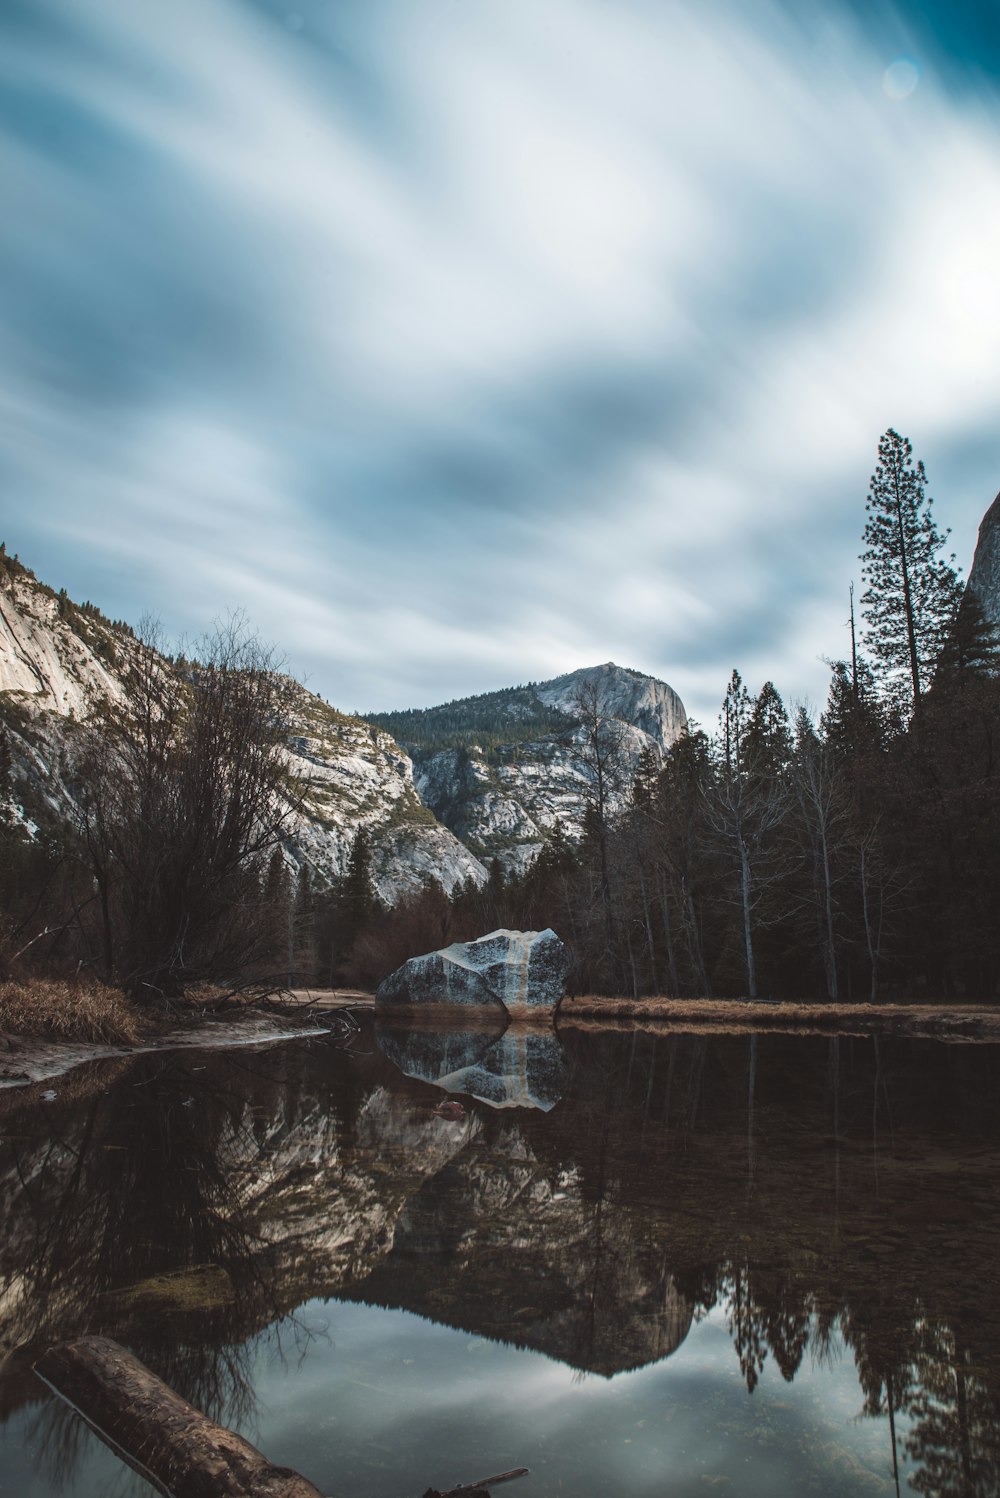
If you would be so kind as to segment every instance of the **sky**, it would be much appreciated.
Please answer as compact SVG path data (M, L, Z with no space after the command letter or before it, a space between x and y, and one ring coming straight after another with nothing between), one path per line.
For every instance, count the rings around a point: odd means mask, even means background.
M123 619L157 614L169 637L195 639L229 610L242 609L306 684L346 711L422 706L611 660L668 680L697 719L712 726L733 666L754 691L771 678L788 701L822 706L832 658L846 653L848 605L879 434L895 426L925 461L937 517L967 573L980 519L1000 486L1000 7L992 0L546 0L2 0L0 37L0 538L46 581Z

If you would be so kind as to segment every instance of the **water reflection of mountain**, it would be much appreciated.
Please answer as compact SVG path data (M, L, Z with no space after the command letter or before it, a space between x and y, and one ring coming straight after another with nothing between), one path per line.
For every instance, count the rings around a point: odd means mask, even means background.
M26 1094L4 1095L0 1160L0 1351L93 1330L119 1336L187 1397L224 1417L250 1396L244 1365L247 1340L311 1297L345 1297L403 1307L457 1327L537 1349L576 1367L609 1374L667 1356L684 1338L692 1316L721 1303L749 1387L770 1357L788 1379L839 1332L854 1353L868 1409L908 1408L927 1452L954 1451L958 1469L985 1474L955 1492L1000 1491L1000 1377L1000 1312L989 1294L1000 1230L997 1059L992 1048L859 1040L616 1036L567 1038L566 1096L552 1111L472 1109L460 1123L433 1117L437 1088L402 1078L376 1050L354 1059L319 1041L233 1055L149 1057L88 1068L63 1079L56 1102L31 1109ZM7 1409L31 1394L22 1372L0 1383Z

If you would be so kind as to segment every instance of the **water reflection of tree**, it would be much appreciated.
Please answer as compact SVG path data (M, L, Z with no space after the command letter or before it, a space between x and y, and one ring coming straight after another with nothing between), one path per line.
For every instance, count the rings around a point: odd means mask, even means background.
M218 1072L164 1056L139 1060L110 1096L99 1093L66 1118L40 1164L25 1162L22 1199L30 1214L29 1235L19 1254L24 1315L18 1329L23 1339L41 1344L88 1332L103 1332L121 1339L185 1398L223 1422L245 1424L253 1415L251 1331L271 1320L275 1293L270 1251L243 1209L233 1165L257 1149L247 1092L219 1084ZM59 1402L48 1402L34 1417L33 1441L54 1481L68 1481L80 1453L81 1427ZM212 1265L216 1272L207 1285L190 1271Z
M616 1219L653 1197L667 1204L664 1229L676 1283L698 1317L721 1306L747 1387L754 1391L769 1357L789 1382L807 1358L819 1363L848 1352L855 1360L867 1417L886 1420L887 1471L896 1471L897 1448L920 1466L913 1487L941 1498L973 1498L1000 1491L1000 1361L995 1313L971 1287L984 1285L986 1223L969 1236L955 1226L996 1208L988 1167L964 1178L957 1161L970 1144L996 1157L995 1078L983 1056L887 1041L759 1041L680 1036L641 1042L619 1034L571 1052L576 1089L592 1094L598 1069L616 1077L620 1089L610 1128L581 1108L566 1116L561 1147L578 1159L588 1191L615 1203ZM947 1351L985 1319L978 1355ZM953 1150L956 1168L942 1176L942 1151ZM926 1325L940 1328L931 1343Z
M913 1423L905 1441L906 1453L919 1469L909 1478L913 1488L936 1498L993 1498L1000 1490L1000 1401L973 1362L971 1351L951 1328L941 1324L924 1323L921 1327L920 1347L915 1366L915 1385L907 1407Z
M33 1277L38 1336L104 1329L120 1336L186 1396L230 1419L246 1383L244 1339L272 1317L273 1262L258 1225L279 1239L295 1305L323 1273L327 1295L338 1286L458 1324L524 1340L570 1362L609 1373L664 1355L685 1335L688 1316L722 1308L748 1389L756 1388L769 1359L789 1382L806 1362L853 1355L868 1417L886 1422L886 1473L895 1445L918 1467L911 1485L939 1498L975 1498L1000 1489L1000 1366L995 1313L981 1298L987 1279L983 1245L996 1241L997 1206L992 1184L997 1122L987 1101L994 1077L982 1055L930 1056L918 1048L853 1041L761 1042L752 1054L746 1039L620 1034L572 1047L570 1092L551 1114L484 1115L471 1144L431 1159L424 1144L428 1115L398 1094L364 1152L355 1126L365 1089L359 1071L326 1083L327 1064L268 1077L237 1076L233 1062L205 1073L163 1058L133 1069L114 1099L84 1099L45 1161L25 1161L26 1192L35 1206L34 1243L17 1250ZM163 1311L154 1322L110 1293L161 1273L208 1262L228 1268L233 1299L200 1314ZM295 1162L316 1151L315 1123L336 1109L358 1152L345 1172L297 1171ZM320 1271L309 1234L348 1201L353 1248ZM270 1150L286 1155L277 1196L255 1189L250 1217L237 1182L264 1171ZM392 1192L408 1198L406 1220L386 1252ZM525 1283L545 1285L545 1307L523 1320ZM949 1132L958 1124L970 1143L970 1170ZM746 1190L752 1116L753 1190Z

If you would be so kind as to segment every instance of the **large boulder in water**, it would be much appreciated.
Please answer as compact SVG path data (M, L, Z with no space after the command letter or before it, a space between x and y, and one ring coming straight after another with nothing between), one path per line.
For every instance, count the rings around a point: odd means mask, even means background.
M381 983L376 994L376 1005L383 1008L398 1006L461 1006L465 1009L520 1018L553 1011L562 996L569 963L564 945L550 928L540 932L497 931L471 942L461 943L409 960Z

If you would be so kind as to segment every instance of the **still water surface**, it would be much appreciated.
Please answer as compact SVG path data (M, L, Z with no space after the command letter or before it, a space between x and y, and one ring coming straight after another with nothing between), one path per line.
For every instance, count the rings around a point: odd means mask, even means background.
M367 1026L346 1051L331 1037L226 1053L169 1053L87 1065L50 1086L0 1095L0 1495L89 1497L150 1493L29 1371L41 1346L89 1331L116 1336L184 1396L329 1492L359 1498L408 1498L522 1464L531 1469L511 1498L584 1498L924 1494L944 1498L993 1498L1000 1493L1000 1048L887 1039L568 1032L552 1038L379 1033ZM463 1093L468 1116L455 1122L434 1116L443 1089Z

